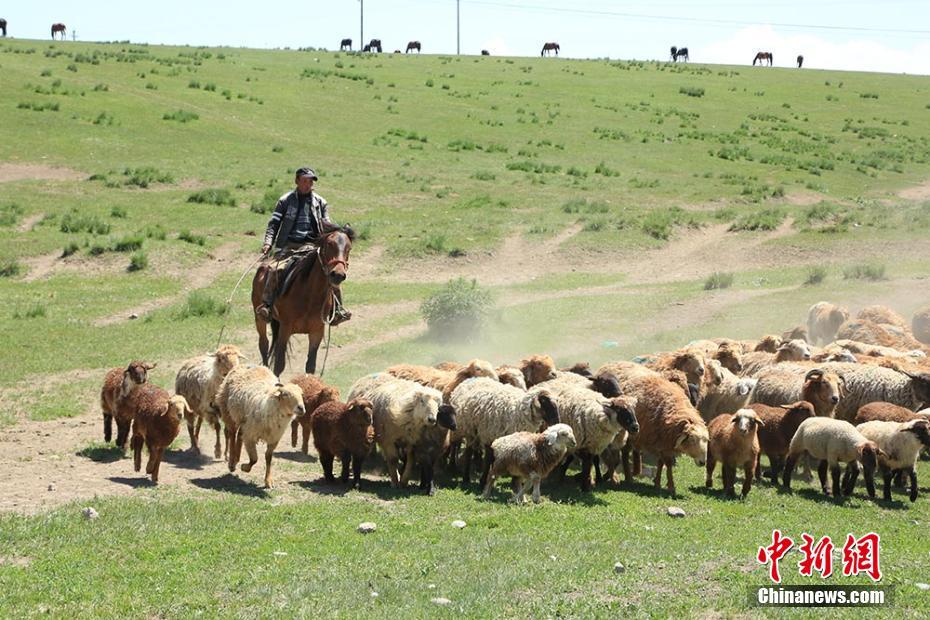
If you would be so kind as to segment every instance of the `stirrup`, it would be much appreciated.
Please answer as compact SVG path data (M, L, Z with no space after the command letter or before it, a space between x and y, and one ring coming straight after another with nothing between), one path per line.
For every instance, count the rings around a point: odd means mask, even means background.
M349 311L343 307L339 307L336 311L331 321L330 322L330 326L336 326L349 320L350 320L352 315L350 311Z
M270 309L267 305L263 304L255 308L255 315L260 318L266 321L270 321L271 317L270 315L271 313Z

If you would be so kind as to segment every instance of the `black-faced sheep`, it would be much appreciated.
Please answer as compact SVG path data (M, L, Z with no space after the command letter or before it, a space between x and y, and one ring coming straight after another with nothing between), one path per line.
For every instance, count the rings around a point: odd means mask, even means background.
M554 424L541 433L517 432L500 437L491 444L494 460L489 470L484 488L483 497L488 498L493 488L495 480L502 475L511 475L514 491L513 501L523 504L525 491L532 483L534 504L540 502L540 483L558 464L569 450L575 448L575 440L571 427L564 424Z
M146 473L150 475L153 483L158 484L160 466L165 449L172 443L179 433L181 421L188 415L190 408L185 398L180 395L171 396L163 389L147 384L133 392L130 398L135 414L133 423L131 444L134 454L134 468L136 472L140 471L142 446L145 445L149 453Z
M785 488L790 488L791 477L796 463L805 452L820 461L818 472L823 493L829 496L830 492L827 486L827 471L829 467L832 480L832 493L835 498L852 493L859 474L859 462L862 462L867 491L871 498L875 498L874 473L879 459L885 456L875 442L868 440L853 425L846 421L820 417L814 417L803 421L796 432L790 444L784 472L783 484ZM842 490L840 484L840 463L847 463L846 473L843 479Z
M788 452L791 440L801 423L805 420L816 415L813 405L806 401L800 401L793 404L775 407L758 403L754 403L748 406L757 414L763 425L758 429L758 436L760 447L760 457L757 461L756 468L756 478L760 480L762 475L761 454L765 454L769 460L769 471L767 475L773 483L777 483L780 474L783 470L784 462Z
M707 426L709 437L705 484L708 489L713 487L713 474L717 462L721 462L723 486L725 493L729 496L735 496L735 484L737 468L744 468L744 480L741 492L742 497L746 497L750 491L760 449L757 433L758 428L764 425L752 409L740 409L734 414L722 414L714 418Z
M291 424L291 446L296 448L298 439L298 428L302 433L301 450L304 455L309 453L309 441L311 433L311 415L319 406L329 402L339 402L341 393L337 387L326 384L317 376L310 374L304 374L293 378L291 382L301 389L305 410L304 414L294 419Z
M413 459L414 464L420 470L420 482L419 489L431 496L435 494L435 470L450 447L450 436L457 428L455 408L448 404L441 404L438 409L436 426L424 428L419 437L407 454L407 459Z
M295 415L303 415L305 411L300 388L292 384L282 385L268 368L263 367L247 368L240 366L229 372L217 393L216 402L225 425L229 447L229 470L234 473L244 443L250 462L241 465L242 471L249 472L258 460L256 443L260 441L266 442L264 483L267 488L273 487L272 458L274 450Z
M910 502L916 501L918 493L916 466L921 448L930 447L930 423L925 419L917 419L906 422L873 421L860 424L856 428L861 434L878 445L883 455L879 457L879 465L884 484L883 495L884 500L891 501L891 483L894 472L906 471L910 480Z
M829 302L819 302L811 307L808 312L807 325L810 343L817 345L824 345L834 340L840 327L849 317L849 311Z
M204 420L215 429L216 438L213 456L218 459L222 456L220 440L221 429L219 412L216 408L214 401L218 388L229 372L238 365L241 359L245 359L236 345L223 345L213 353L190 359L184 362L178 372L175 381L175 392L185 397L191 409L186 419L191 445L191 450L195 453L199 453L199 433Z
M120 401L128 397L131 392L139 386L146 383L148 371L154 369L157 364L151 364L140 361L133 361L126 367L112 368L106 373L100 396L101 408L103 412L104 430L104 442L110 442L112 435L112 423L116 418L117 428L116 446L125 451L133 416L132 409L125 409L121 415L119 405Z
M329 482L335 481L333 470L334 458L339 458L342 463L341 482L348 483L350 463L353 477L352 487L359 488L362 466L374 443L373 412L372 403L364 399L354 399L346 403L335 401L328 401L318 406L310 415L310 426L312 430L314 445L318 453L325 480Z

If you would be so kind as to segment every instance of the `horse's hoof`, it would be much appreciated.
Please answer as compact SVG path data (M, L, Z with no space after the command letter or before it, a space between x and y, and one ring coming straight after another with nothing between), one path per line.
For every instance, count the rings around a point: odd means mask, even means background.
M248 473L252 468L253 464L250 464L244 463L240 465L241 470Z

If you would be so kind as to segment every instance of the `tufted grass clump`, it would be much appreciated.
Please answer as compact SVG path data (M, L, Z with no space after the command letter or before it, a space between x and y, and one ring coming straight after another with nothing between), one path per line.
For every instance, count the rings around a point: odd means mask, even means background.
M188 197L187 202L201 204L211 204L219 206L235 206L236 202L230 191L226 189L209 189L196 192Z
M184 306L180 310L178 314L178 319L185 319L195 317L223 316L227 310L227 306L223 302L212 297L203 291L199 290L195 290L189 294Z
M201 246L205 245L206 240L205 236L201 235L197 235L192 233L188 230L184 230L179 233L179 240L192 244Z
M113 250L117 252L133 252L141 249L145 238L143 234L137 234L124 237L114 242L113 246Z
M749 213L742 216L732 223L728 230L732 232L739 231L772 231L777 229L785 219L786 215L783 210L776 208L771 208Z
M130 262L127 268L128 272L134 272L143 270L148 267L149 264L147 254L141 249L132 254L130 258Z
M22 270L20 263L15 259L6 259L0 263L0 277L6 278L7 277L14 277L20 274Z
M179 109L173 112L166 112L163 116L163 120L176 121L180 123L185 123L200 119L199 115L182 109Z
M460 277L447 282L445 287L429 296L421 305L420 312L427 323L430 335L441 340L455 340L470 336L481 330L486 320L493 301L491 292L481 288L476 281Z
M729 272L714 272L704 281L704 290L716 290L729 288L733 284L734 278L734 274Z
M886 268L884 264L880 263L868 263L849 266L843 269L844 279L856 279L874 281L880 281L886 279Z

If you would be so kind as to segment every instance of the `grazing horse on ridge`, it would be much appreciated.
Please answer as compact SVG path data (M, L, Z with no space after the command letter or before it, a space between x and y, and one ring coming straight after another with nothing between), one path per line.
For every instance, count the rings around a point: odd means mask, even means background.
M65 24L61 23L54 23L51 27L51 34L53 41L56 37L56 34L60 34L61 40L65 40L66 34L66 28Z
M546 42L543 46L541 52L541 57L546 55L546 52L550 52L554 51L557 57L558 56L560 48L559 44L556 42Z
M484 56L490 56L490 52L488 50L484 49L482 50L481 51L481 55Z
M797 66L799 69L802 68L804 57L803 55L798 55L797 58Z
M755 57L753 61L753 67L756 63L758 61L761 67L764 62L768 61L768 66L772 66L773 62L773 54L769 52L758 52Z
M368 47L368 51L382 53L382 45L380 39L372 39L366 47Z
M3 18L0 18L0 30L2 30L2 36L5 37L7 36L7 20Z
M676 62L683 58L686 63L689 59L689 52L687 47L677 48L676 46L672 46L670 52L671 50L671 59Z
M421 43L418 41L410 41L407 45L405 53L409 53L412 50L416 50L418 54L421 52Z
M345 50L352 51L352 38L345 38L341 40L340 48L340 52Z

